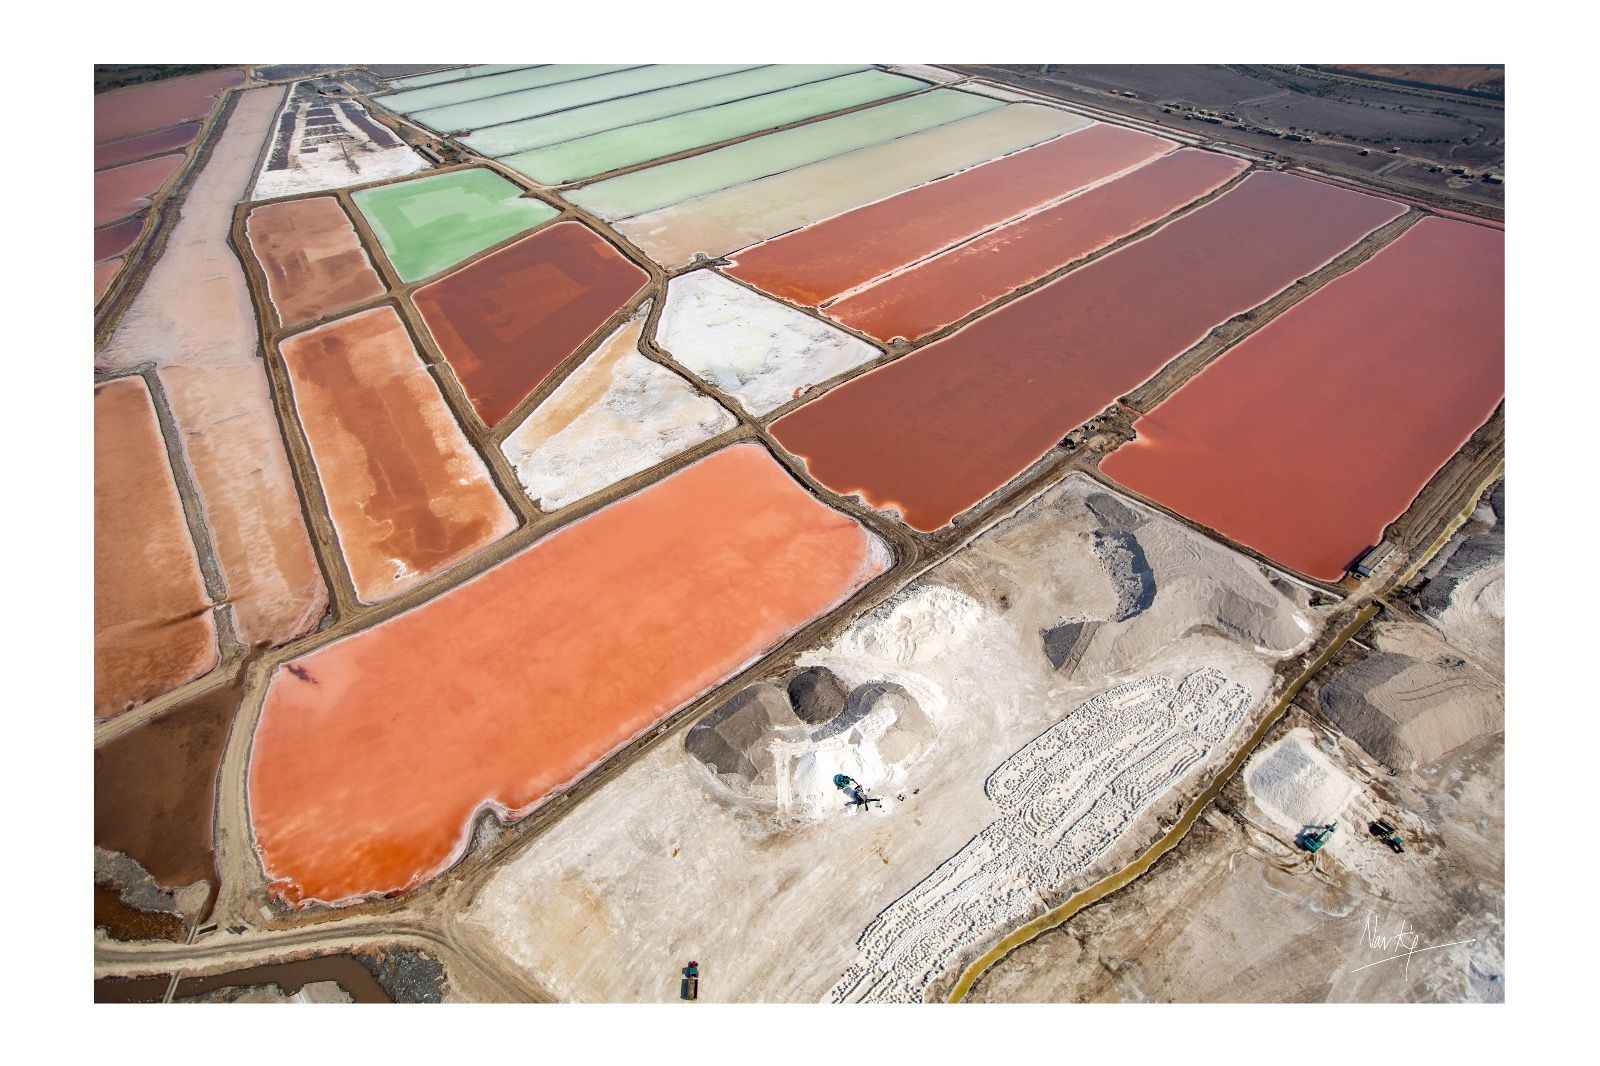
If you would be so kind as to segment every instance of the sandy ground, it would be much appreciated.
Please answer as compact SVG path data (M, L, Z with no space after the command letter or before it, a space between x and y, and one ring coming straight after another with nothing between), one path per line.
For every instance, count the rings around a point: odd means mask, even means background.
M1396 770L1412 770L1480 737L1504 731L1504 692L1499 680L1455 651L1434 629L1414 621L1385 621L1364 635L1372 647L1368 652L1353 649L1340 658L1353 660L1334 666L1318 680L1317 706L1323 715L1378 760Z
M1505 488L1503 479L1488 490L1469 520L1422 573L1424 581L1415 604L1450 643L1496 677L1504 677L1505 581Z
M1041 910L1154 823L1157 811L1219 763L1242 722L1269 693L1273 661L1307 646L1317 622L1305 590L1076 475L798 659L797 666L828 666L850 687L897 686L936 727L931 745L885 751L871 727L846 730L844 743L815 731L809 761L794 756L792 782L828 781L835 766L849 766L884 803L868 812L819 809L820 819L744 802L678 742L657 747L613 779L501 869L476 898L461 929L562 999L627 1001L675 999L679 969L692 957L702 964L701 999L763 1001L918 997L933 979L1008 927L1020 911ZM926 902L931 923L901 922L912 898Z
M1176 850L1138 881L1003 959L982 978L969 998L979 1002L1148 1001L1169 1002L1318 1002L1499 1001L1504 999L1503 736L1487 736L1422 769L1396 777L1303 712L1295 711ZM1287 749L1353 787L1331 842L1314 859L1292 845L1293 833L1251 796L1252 775ZM1396 856L1365 831L1369 817L1384 816L1400 827L1407 851Z
M648 310L647 302L559 385L502 443L501 448L530 497L544 510L554 511L667 459L736 426L735 418L709 397L701 396L680 376L639 354L638 343Z
M741 286L707 269L675 278L669 283L666 303L657 327L657 345L696 375L738 399L749 413L761 415L795 399L811 386L873 360L879 353L874 347L839 330Z

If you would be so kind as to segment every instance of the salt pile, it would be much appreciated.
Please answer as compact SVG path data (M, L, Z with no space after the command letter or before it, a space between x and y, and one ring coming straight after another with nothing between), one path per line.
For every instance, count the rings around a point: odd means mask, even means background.
M1314 739L1309 729L1297 728L1250 760L1246 773L1246 784L1251 795L1266 814L1283 827L1296 832L1308 825L1320 825L1336 820L1358 791L1358 786L1314 746Z

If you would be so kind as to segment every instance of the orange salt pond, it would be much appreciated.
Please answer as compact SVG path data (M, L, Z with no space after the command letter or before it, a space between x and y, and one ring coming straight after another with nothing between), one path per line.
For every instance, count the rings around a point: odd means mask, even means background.
M804 305L818 305L868 281L1077 189L1150 161L1175 147L1173 142L1120 127L1098 124L784 235L738 254L729 274L774 295Z
M898 509L906 523L923 532L936 530L1020 473L1080 424L1229 318L1260 303L1404 211L1394 203L1302 178L1265 172L1147 237L1014 301L950 336L845 384L773 423L772 432L781 445L804 460L812 475L839 494L859 493L871 506Z
M309 443L345 559L360 599L370 604L387 599L435 575L516 528L516 519L494 486L485 465L465 437L394 309L384 305L296 335L279 345L292 382L295 406Z
M843 298L825 310L835 320L885 341L900 336L913 341L949 324L1020 287L1143 228L1228 182L1247 167L1245 160L1187 148L1146 165L1128 175L1002 227Z
M97 386L94 391L94 702L96 718L110 717L209 671L218 661L217 637L212 611L149 391L141 377L128 377Z
M1494 411L1504 396L1504 234L1493 229L1439 219L1424 219L1360 267L1330 283L1236 346L1134 425L1138 437L1101 463L1106 475L1302 574L1331 582L1403 512L1430 478Z
M819 503L758 445L728 447L549 536L484 574L408 612L284 665L271 680L253 744L248 790L255 838L275 895L292 902L334 902L411 888L438 874L464 852L474 813L486 808L517 818L674 711L736 672L812 619L838 605L889 564L886 548L859 524Z
M284 327L311 321L384 294L385 288L365 251L352 224L336 198L326 196L269 205L252 210L246 221L247 235L267 278L269 294Z

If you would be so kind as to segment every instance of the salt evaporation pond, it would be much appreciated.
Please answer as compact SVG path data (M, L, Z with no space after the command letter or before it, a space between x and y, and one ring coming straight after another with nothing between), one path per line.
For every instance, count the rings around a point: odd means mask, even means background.
M936 530L1020 473L1080 424L1232 316L1258 304L1398 215L1404 208L1391 202L1280 173L1263 173L1140 241L1026 295L950 336L847 383L778 420L771 428L779 444L804 460L813 477L840 494L859 493L874 507L897 508L908 525L923 531Z
M780 298L811 306L823 304L850 290L1078 189L1152 160L1175 147L1173 142L1116 126L1097 124L779 237L740 253L729 274Z
M515 528L516 518L499 495L482 460L466 438L393 307L381 306L293 336L279 346L293 384L294 402L310 446L341 549L360 599L371 604L391 597L443 571Z
M335 197L326 196L269 205L252 210L246 221L247 236L267 278L269 296L283 327L309 322L384 294L386 287L377 274L351 222Z
M249 805L256 842L274 894L290 902L337 901L412 888L442 871L464 852L474 813L486 808L519 817L667 715L734 673L813 618L835 607L889 565L888 549L855 521L822 505L757 444L734 445L544 538L511 559L413 610L284 665L271 680L254 738L249 779Z
M413 299L427 327L486 426L500 422L563 361L636 294L648 280L648 274L579 222L571 221L553 225L415 291Z
M135 376L104 383L94 389L94 701L96 717L110 717L209 671L219 658L211 607L151 397L143 379Z
M518 233L552 220L559 212L542 201L525 196L522 189L489 170L472 169L429 176L358 191L352 197L379 240L392 266L403 281L413 282L439 272Z
M1362 265L1327 285L1238 345L1134 424L1138 438L1103 461L1102 470L1125 485L1304 574L1333 582L1363 549L1381 540L1385 527L1404 512L1428 480L1494 411L1504 397L1504 234L1496 229L1428 217Z

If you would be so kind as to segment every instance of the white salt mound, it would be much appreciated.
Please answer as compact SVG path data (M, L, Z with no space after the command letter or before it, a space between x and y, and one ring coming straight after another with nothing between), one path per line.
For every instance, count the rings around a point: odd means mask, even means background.
M1358 786L1314 746L1314 738L1308 729L1298 727L1251 759L1246 772L1246 784L1251 795L1266 814L1286 829L1297 831L1308 825L1323 824L1338 819L1358 790Z

